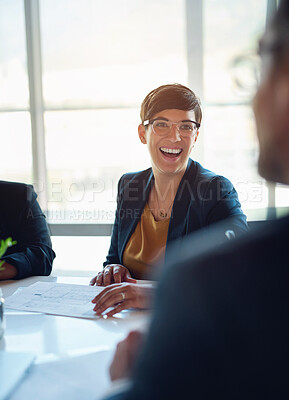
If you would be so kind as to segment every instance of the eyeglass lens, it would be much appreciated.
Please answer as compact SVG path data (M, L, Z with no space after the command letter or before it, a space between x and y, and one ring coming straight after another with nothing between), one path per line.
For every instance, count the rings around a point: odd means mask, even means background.
M153 127L154 132L159 135L168 135L171 130L173 125L176 125L178 132L183 136L192 136L195 132L197 128L197 127L193 122L185 121L187 122L182 122L174 123L170 121L160 120L155 120L152 125Z

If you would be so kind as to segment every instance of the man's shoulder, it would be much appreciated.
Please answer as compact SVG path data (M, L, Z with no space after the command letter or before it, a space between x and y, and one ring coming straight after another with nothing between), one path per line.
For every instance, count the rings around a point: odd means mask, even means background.
M263 226L251 230L242 234L236 239L228 240L224 237L226 233L223 222L217 223L213 229L204 229L192 234L182 241L177 242L168 249L169 257L166 258L170 260L167 266L167 271L171 270L175 271L175 264L178 263L178 274L182 268L185 271L190 268L205 268L211 266L218 267L222 267L226 265L233 269L239 267L252 265L261 267L274 261L276 262L284 260L287 255L287 245L289 234L289 216L278 220L268 222L265 230Z
M33 191L33 187L32 185L19 182L5 181L0 180L0 190L1 192L5 190L6 191L16 192L20 192Z
M34 191L33 186L28 184L16 182L4 181L0 181L0 201L2 205L20 202L20 203L30 201L34 198L36 198L36 194Z
M220 243L219 234L223 233L223 229L218 227L212 231L203 231L201 235L194 234L178 244L173 245L169 250L167 259L168 261L163 269L156 298L155 305L161 313L167 302L172 310L181 309L185 313L192 309L193 304L195 309L205 307L204 312L222 318L227 316L222 310L229 305L233 314L238 309L240 313L251 312L251 307L256 306L256 315L265 303L275 304L276 299L284 298L284 305L288 300L289 271L288 266L288 250L289 218L283 220L271 222L266 229L262 228L243 234L237 238ZM172 296L177 290L178 296Z

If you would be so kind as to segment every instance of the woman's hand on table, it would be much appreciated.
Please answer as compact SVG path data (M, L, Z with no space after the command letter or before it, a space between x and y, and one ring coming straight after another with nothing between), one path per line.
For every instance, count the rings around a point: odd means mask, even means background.
M132 278L128 269L122 265L118 264L109 264L90 281L90 285L105 286L112 285L110 284L125 282L136 283L136 280Z
M151 306L154 289L150 284L146 284L119 283L121 284L113 284L107 287L100 292L92 301L95 305L93 309L97 315L103 314L108 308L112 307L112 310L111 310L105 314L109 317L123 310L131 308L147 309Z

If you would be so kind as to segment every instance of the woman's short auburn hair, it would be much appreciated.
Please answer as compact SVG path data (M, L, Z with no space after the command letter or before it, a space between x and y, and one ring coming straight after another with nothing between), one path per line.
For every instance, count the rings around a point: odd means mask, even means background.
M153 116L161 111L168 109L175 109L187 111L195 111L195 116L196 122L201 123L202 117L202 113L199 99L193 91L187 87L180 84L175 83L171 84L163 85L153 90L146 96L141 105L140 115L142 123L146 120L149 120L153 118Z

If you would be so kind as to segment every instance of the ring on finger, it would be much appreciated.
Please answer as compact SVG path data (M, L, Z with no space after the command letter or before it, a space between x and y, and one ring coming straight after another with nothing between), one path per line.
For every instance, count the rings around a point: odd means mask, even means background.
M122 297L122 301L126 300L125 299L125 293L123 292L121 292Z

